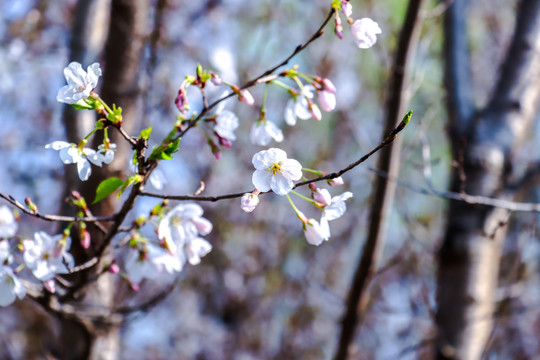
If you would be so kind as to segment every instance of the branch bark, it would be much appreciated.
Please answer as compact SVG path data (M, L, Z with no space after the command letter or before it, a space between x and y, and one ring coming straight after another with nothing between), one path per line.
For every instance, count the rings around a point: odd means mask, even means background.
M368 297L366 289L377 267L377 263L380 256L386 235L387 218L392 206L396 184L378 176L375 185L375 191L372 199L370 227L366 241L350 287L346 307L343 317L339 341L335 356L336 360L347 359L350 345L353 339L356 327L364 312ZM415 47L420 20L420 10L423 0L410 0L403 27L401 31L397 50L395 55L387 98L385 126L383 138L393 130L399 123L401 114L405 113L406 71L410 57ZM381 150L378 162L378 168L394 177L398 177L400 160L401 138Z

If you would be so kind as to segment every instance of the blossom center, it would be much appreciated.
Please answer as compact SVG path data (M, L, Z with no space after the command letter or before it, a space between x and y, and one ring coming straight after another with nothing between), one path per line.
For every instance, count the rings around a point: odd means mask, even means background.
M267 172L268 171L272 173L272 175L276 175L278 173L283 173L283 171L281 168L281 163L274 163L269 167L267 168Z

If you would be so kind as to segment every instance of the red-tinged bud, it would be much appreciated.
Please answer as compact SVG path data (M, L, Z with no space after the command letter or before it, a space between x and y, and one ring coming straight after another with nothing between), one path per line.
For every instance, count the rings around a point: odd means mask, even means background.
M211 73L211 79L212 83L216 86L220 86L222 83L222 81L219 75L214 73Z
M307 186L311 189L309 190L316 191L318 188L315 183L311 183Z
M207 141L211 149L211 151L214 156L218 161L220 157L220 150L218 146L216 145L212 139L208 138Z
M25 203L30 210L31 211L34 213L36 213L38 212L38 208L37 207L28 196L26 199L25 197Z
M81 232L80 237L81 245L84 249L88 249L90 246L91 242L91 238L90 234L87 230L83 229Z
M71 196L75 199L81 199L82 197L80 193L78 191L74 190L71 192Z
M331 196L327 189L321 188L317 188L316 190L312 192L312 197L315 202L320 206L324 207L329 205L331 202Z
M118 265L114 263L113 263L108 266L108 271L114 274L118 274L120 271L120 269Z
M174 102L176 106L180 113L184 114L189 110L189 106L187 97L186 92L182 87L178 92L178 94Z
M232 148L232 142L230 140L220 136L216 133L216 135L218 138L220 145L226 148Z
M343 29L341 20L338 14L336 12L335 21L335 32L336 36L340 39L343 39Z
M321 121L322 119L322 114L319 107L311 100L306 98L308 102L308 109L312 116L312 117L318 121Z
M334 84L328 78L324 78L321 80L321 84L323 85L325 91L332 92L330 93L335 93L337 90Z
M140 288L139 284L136 284L130 281L129 280L129 285L132 291L137 292L141 289Z
M54 279L49 279L51 280L44 281L43 284L45 289L49 292L53 294L55 293L55 283Z
M344 182L341 176L333 179L327 180L327 181L330 186L334 186L343 185L344 183Z

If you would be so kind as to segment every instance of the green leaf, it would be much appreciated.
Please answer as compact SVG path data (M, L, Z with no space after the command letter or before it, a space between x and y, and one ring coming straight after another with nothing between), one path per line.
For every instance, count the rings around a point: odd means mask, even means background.
M179 144L180 138L177 138L174 142L170 143L164 147L162 146L158 147L154 147L154 148L151 155L150 156L150 160L168 160L172 159L172 154L178 151Z
M141 131L138 138L140 139L144 139L148 140L150 136L152 129L151 125L150 127L147 128L142 130Z
M122 180L116 177L111 177L101 182L98 187L96 191L96 196L92 204L94 204L102 200L115 191L121 186L122 186L123 182Z
M119 198L125 189L130 186L134 184L139 183L142 181L142 177L139 175L134 175L125 180L121 185L120 191L118 192L117 197L118 198Z
M92 110L96 107L93 105L89 104L84 100L86 99L81 99L76 102L77 103L71 104L76 110Z

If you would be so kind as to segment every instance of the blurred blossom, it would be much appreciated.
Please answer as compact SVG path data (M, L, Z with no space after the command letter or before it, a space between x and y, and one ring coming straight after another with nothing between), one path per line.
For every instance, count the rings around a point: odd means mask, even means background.
M99 78L102 74L99 63L94 63L88 67L86 73L82 68L81 64L77 62L71 62L64 70L64 75L68 84L60 89L57 95L57 101L69 104L74 104L83 99L88 98L93 90L97 85Z
M104 156L94 150L87 148L83 148L82 151L74 144L61 141L56 141L46 145L45 148L59 151L60 160L65 164L71 164L76 163L80 181L87 181L91 173L91 169L90 162L101 167L104 160Z
M232 141L236 140L236 135L235 137L234 131L239 125L239 121L237 116L233 112L225 110L217 115L216 120L216 124L214 127L215 132L222 138Z
M255 154L252 159L252 163L256 169L252 177L252 181L256 189L262 192L266 192L271 190L278 195L284 195L291 191L294 186L294 181L299 180L302 176L302 165L296 160L287 158L286 152L277 148L270 149L261 151Z
M317 92L317 96L319 103L324 111L329 112L334 110L336 106L336 98L335 94L329 91L323 90L324 91L319 91Z
M0 268L0 306L7 306L13 303L17 297L22 300L26 294L26 290L19 280L16 276L11 268L7 266L1 265Z
M272 122L268 120L254 122L251 129L250 138L252 143L257 145L264 146L270 143L272 139L278 142L282 142L284 138L281 130Z
M363 49L367 49L371 47L375 44L377 40L376 35L382 33L382 31L376 22L369 18L361 18L363 19L356 20L351 27L352 32L356 43L358 47Z
M2 205L0 208L0 239L5 238L10 238L14 236L17 230L17 223L12 211L11 211L9 207Z
M252 212L256 207L259 203L259 196L253 193L246 193L242 196L241 201L241 207L244 212Z
M34 240L24 240L24 260L29 269L31 269L35 277L43 281L53 279L56 274L64 274L68 273L70 268L74 267L74 260L72 255L68 251L71 245L71 238L62 234L51 236L44 232L36 232L34 235Z
M188 262L192 265L196 265L200 263L202 257L206 255L211 251L212 247L210 243L204 239L199 237L193 237L195 238L190 238L186 240L185 247L185 251Z
M322 216L321 217L320 225L324 232L329 238L330 234L329 221L337 219L343 215L346 210L346 206L345 201L354 196L351 192L346 192L333 198L332 197L330 204L324 207Z
M153 279L164 271L168 273L178 272L182 270L185 260L183 253L181 253L174 255L166 250L151 243L147 243L141 248L130 248L126 257L125 264L125 269L129 279L134 284L139 284L143 278Z
M301 94L296 96L296 98L291 98L287 103L285 111L285 120L287 124L292 126L296 124L296 119L298 118L304 120L310 119L312 117L312 113L309 108L309 104L307 99L312 99L314 95L315 88L311 85L307 85L303 87Z
M343 14L347 17L350 17L352 13L352 6L349 1L347 1L343 0L342 2L342 6L341 6Z

